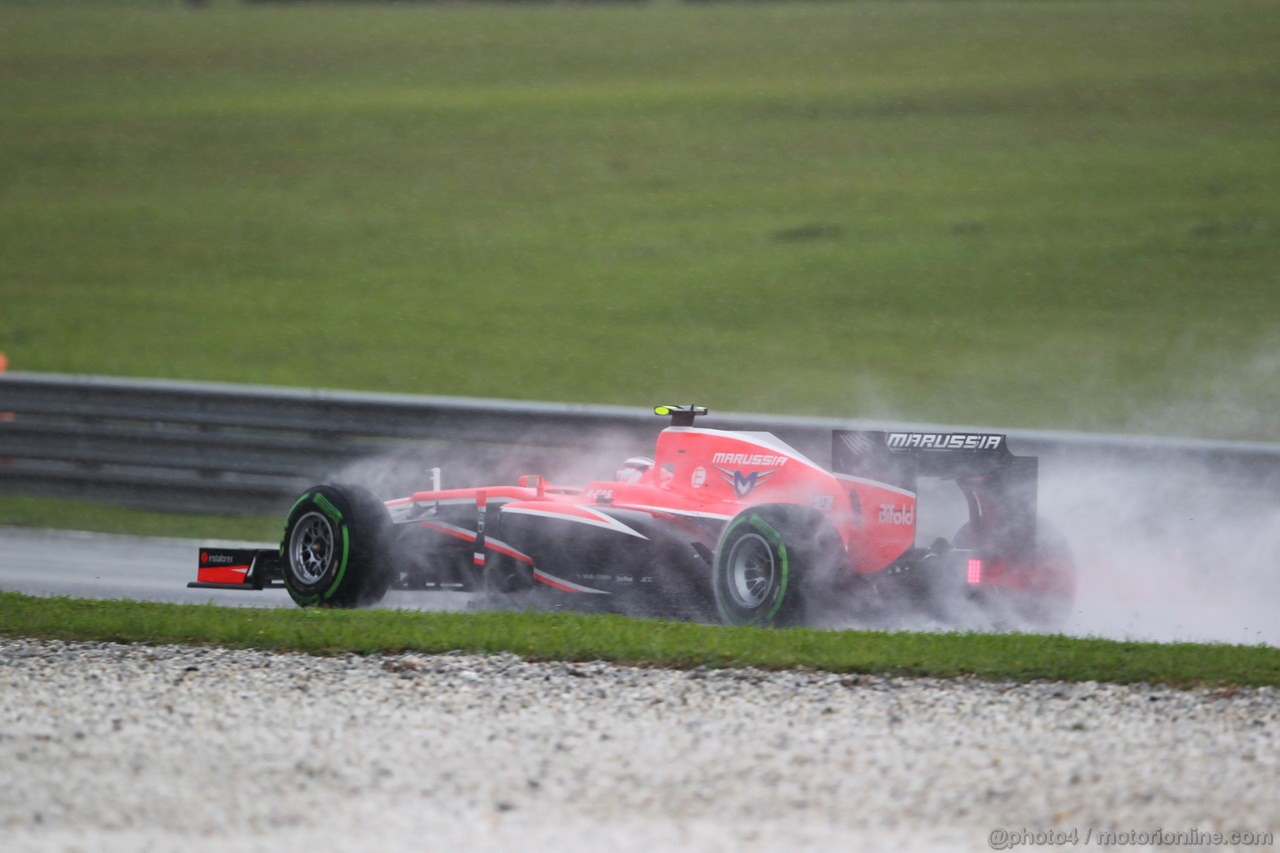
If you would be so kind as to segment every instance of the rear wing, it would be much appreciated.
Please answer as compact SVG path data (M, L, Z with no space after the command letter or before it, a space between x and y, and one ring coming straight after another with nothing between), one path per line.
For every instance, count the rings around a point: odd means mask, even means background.
M936 433L834 430L832 440L832 470L836 473L868 478L915 492L918 477L954 480L964 496L969 510L969 524L974 546L1008 558L1032 557L1035 553L1038 480L1038 457L1013 455L1008 449L1006 435L983 433Z

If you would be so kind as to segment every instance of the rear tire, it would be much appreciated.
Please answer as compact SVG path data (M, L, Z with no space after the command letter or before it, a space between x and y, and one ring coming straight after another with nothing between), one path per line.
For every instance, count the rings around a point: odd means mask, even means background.
M386 546L389 540L391 521L384 504L370 492L360 487L345 485L320 485L307 490L295 503L288 516L281 545L281 566L284 583L292 599L300 606L348 608L370 606L382 600L390 584L392 575Z
M716 550L713 568L713 590L717 610L723 623L738 626L781 627L803 624L820 603L829 604L830 594L836 589L842 563L847 566L843 545L834 530L818 512L799 506L779 504L758 506L743 511L726 525Z

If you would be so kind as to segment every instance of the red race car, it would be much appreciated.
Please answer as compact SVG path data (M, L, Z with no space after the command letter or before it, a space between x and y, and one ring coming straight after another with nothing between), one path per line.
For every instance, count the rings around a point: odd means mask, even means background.
M541 604L766 626L824 624L837 616L891 620L905 608L945 619L957 604L978 608L1005 623L1053 626L1071 610L1075 583L1071 557L1060 537L1036 518L1037 458L1012 455L1002 434L833 430L830 471L769 433L716 430L693 425L707 410L694 406L658 406L654 413L671 418L658 437L654 455L628 458L613 479L572 487L551 484L539 475L525 475L512 485L442 489L436 468L432 488L384 502L360 486L322 485L306 490L290 509L279 550L201 548L196 587L251 589L284 586L299 606L358 607L378 603L389 589L466 591L485 594L494 602ZM968 519L952 537L921 548L917 536L917 478L954 479L968 507Z

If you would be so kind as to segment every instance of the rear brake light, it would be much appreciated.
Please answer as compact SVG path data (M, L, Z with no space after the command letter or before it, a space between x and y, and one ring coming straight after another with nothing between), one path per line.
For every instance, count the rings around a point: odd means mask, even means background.
M983 577L983 566L982 559L968 559L967 570L967 584L974 585L982 583Z

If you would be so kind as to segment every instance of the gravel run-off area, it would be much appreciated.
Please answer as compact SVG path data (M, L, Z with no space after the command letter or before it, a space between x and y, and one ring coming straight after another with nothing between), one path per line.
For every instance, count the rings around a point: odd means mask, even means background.
M513 656L423 655L314 657L287 653L0 639L0 846L6 851L363 850L988 850L993 831L1010 831L1000 846L1029 847L1034 833L1059 833L1060 846L1101 847L1099 832L1118 832L1136 850L1145 832L1160 850L1230 832L1271 833L1273 839L1240 837L1236 849L1273 849L1280 826L1280 691L1273 689L1180 690L1162 687L885 678L809 672L642 669L599 663L529 663Z

